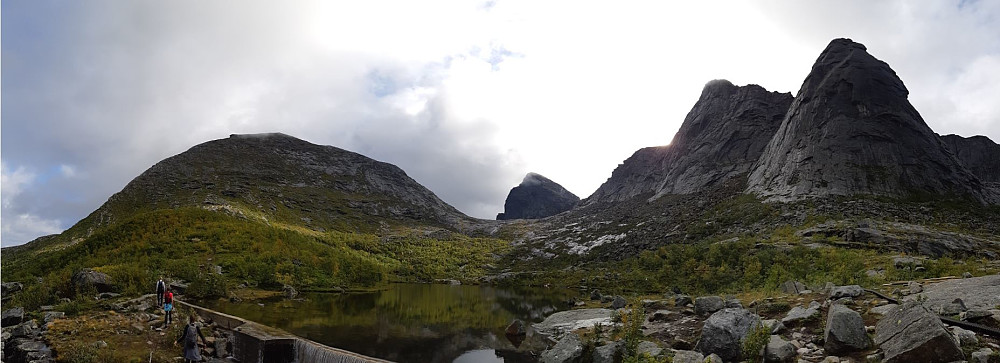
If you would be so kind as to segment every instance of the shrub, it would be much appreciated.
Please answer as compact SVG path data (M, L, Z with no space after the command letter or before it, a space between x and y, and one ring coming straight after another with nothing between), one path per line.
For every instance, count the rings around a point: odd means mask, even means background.
M742 356L747 362L754 363L758 363L763 361L763 350L770 338L770 331L763 324L758 323L750 330L742 342L741 348Z

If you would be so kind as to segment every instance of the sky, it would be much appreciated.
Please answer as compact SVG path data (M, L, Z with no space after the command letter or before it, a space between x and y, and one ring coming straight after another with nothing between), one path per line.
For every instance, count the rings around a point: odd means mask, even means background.
M910 90L910 100L936 133L1000 137L1000 1L689 1L313 1L31 1L3 1L0 7L0 172L2 246L16 245L71 227L151 165L198 144L237 133L281 132L318 144L337 146L394 164L465 214L488 219L502 211L506 194L529 172L540 173L584 199L610 176L615 167L639 148L668 144L708 80L727 79L738 85L758 84L769 90L795 94L819 54L832 38L851 37L893 68Z

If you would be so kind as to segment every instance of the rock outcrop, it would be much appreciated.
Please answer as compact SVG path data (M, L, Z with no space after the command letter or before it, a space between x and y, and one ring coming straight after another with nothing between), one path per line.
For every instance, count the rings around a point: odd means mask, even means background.
M876 324L874 341L885 354L883 362L887 363L920 362L934 363L960 361L965 359L964 354L955 340L936 316L918 303L910 302L891 310Z
M580 198L546 177L535 173L528 173L519 185L510 190L505 202L504 212L497 215L497 220L528 219L536 219L551 216L571 209L579 203Z
M742 360L740 348L743 340L752 328L760 323L760 317L745 309L733 308L726 308L713 314L706 320L702 329L702 335L695 349L704 354L718 354L725 362Z
M826 351L831 354L845 354L864 350L870 346L870 342L866 332L864 322L860 314L844 305L835 303L830 307L824 333L824 347Z
M612 175L585 203L623 201L638 197L652 197L670 194L688 194L712 187L748 172L776 131L792 100L792 96L787 93L769 92L758 85L736 86L725 80L715 80L706 84L699 99L686 117L682 125L668 146L651 147L640 149L616 168Z
M1000 145L985 136L964 137L956 135L944 135L939 138L947 145L962 164L973 174L980 179L993 195L994 200L1000 199L1000 163Z
M776 133L749 176L747 191L778 201L787 201L813 197L864 195L896 197L956 196L983 202L989 200L980 181L962 165L941 139L929 128L907 99L908 91L902 82L888 65L869 54L865 46L847 39L835 39L826 48L815 63Z
M74 286L79 289L94 289L99 293L111 292L113 288L110 277L106 274L89 269L84 269L74 274L71 279Z

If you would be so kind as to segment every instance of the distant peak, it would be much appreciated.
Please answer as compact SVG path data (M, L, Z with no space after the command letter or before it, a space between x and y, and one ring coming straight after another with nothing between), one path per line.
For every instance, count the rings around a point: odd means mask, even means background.
M552 183L552 181L545 177L539 174L533 172L529 172L523 179L520 185L524 186L544 184L545 183Z
M703 88L702 95L720 93L726 92L727 93L739 88L729 81L725 79L715 79L707 82Z
M238 139L254 139L277 138L295 138L283 133L273 132L275 133L267 133L245 134L231 134L229 138Z
M831 41L827 47L827 50L836 49L845 49L856 48L867 52L867 48L863 44L855 42L851 39L847 38L836 38Z

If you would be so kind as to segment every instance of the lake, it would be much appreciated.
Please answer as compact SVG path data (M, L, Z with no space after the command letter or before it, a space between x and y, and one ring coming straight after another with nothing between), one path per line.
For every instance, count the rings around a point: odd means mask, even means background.
M565 301L579 292L567 289L523 288L515 289L468 285L415 284L391 284L387 289L373 292L339 294L323 293L303 293L295 300L279 299L234 303L224 300L203 302L206 307L284 330L320 343L370 356L401 362L533 362L537 360L530 352L538 353L546 347L542 338L529 333L528 339L516 345L505 337L503 329L516 318L529 323L539 322L552 313L568 309Z

